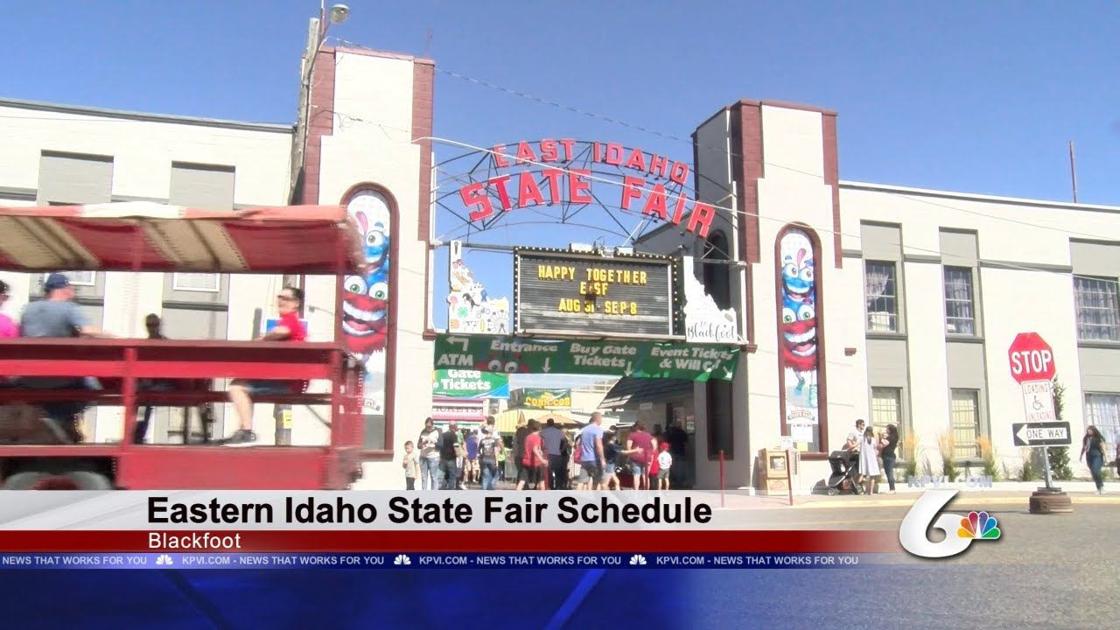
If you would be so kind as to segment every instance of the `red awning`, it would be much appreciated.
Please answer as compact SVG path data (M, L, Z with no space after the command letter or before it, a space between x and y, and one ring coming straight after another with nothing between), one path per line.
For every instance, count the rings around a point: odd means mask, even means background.
M335 274L358 270L364 263L357 226L349 219L344 208L337 206L292 206L252 208L233 211L214 211L147 202L118 203L41 207L0 207L0 269L31 272L69 270Z

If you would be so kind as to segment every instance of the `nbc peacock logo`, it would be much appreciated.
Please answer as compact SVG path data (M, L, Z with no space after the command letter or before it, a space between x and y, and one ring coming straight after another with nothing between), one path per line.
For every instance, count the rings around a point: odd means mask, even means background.
M999 539L1001 535L1001 531L998 526L998 519L984 511L979 512L973 511L966 517L960 519L960 525L957 531L957 536L961 538L972 539L983 539L992 540Z
M966 516L940 512L956 494L958 490L928 490L919 498L904 517L899 530L899 540L903 548L913 555L925 558L946 558L962 553L976 540L992 541L1000 539L1002 535L998 520L985 511L971 511ZM927 536L928 529L942 530L945 537L936 542L930 540Z

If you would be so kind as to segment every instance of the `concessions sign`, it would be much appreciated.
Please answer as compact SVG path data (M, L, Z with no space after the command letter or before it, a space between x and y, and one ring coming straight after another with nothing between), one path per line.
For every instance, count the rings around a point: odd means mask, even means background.
M672 258L636 255L603 256L557 250L519 249L515 251L514 308L514 333L613 336L669 337L676 333L675 265Z
M538 409L551 409L572 408L572 396L571 389L537 389L524 388L515 392L513 399L515 406Z

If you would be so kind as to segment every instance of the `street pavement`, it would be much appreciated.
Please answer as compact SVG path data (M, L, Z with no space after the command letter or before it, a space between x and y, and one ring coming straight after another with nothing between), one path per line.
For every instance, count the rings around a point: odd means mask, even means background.
M1100 497L1087 493L1072 493L1074 511L1070 514L1037 515L1028 513L1028 492L965 492L944 509L952 514L984 509L998 517L1002 535L999 541L976 541L960 556L943 560L923 560L904 554L889 554L885 564L838 570L778 570L695 572L687 576L697 594L695 608L686 614L703 620L701 627L722 627L750 618L750 627L811 627L826 623L859 628L1117 628L1120 609L1120 493ZM810 529L891 529L895 531L918 493L909 496L895 495L840 497L804 501L784 513L795 513L791 520L781 519L783 526ZM781 597L784 604L756 599L752 593ZM793 606L783 594L799 594ZM702 605L706 602L727 601L729 606ZM757 510L755 514L777 514L777 510Z

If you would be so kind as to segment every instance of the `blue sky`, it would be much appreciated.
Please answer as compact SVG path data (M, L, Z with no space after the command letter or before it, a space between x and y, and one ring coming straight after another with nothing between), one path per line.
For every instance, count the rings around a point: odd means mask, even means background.
M714 111L739 98L767 98L816 104L839 111L840 172L843 179L1068 201L1070 194L1066 141L1077 142L1080 201L1120 205L1120 6L1112 2L794 2L685 1L455 2L448 0L350 0L351 19L330 33L365 46L432 56L441 67L683 138ZM0 37L8 51L1 96L135 110L271 122L291 122L297 101L299 57L317 2L286 0L163 2L7 2ZM582 116L439 74L436 86L435 135L482 145L523 138L570 136L609 139L690 161L690 145ZM470 254L468 259L496 295L508 292L509 256ZM522 235L497 235L493 241L511 240ZM453 151L436 146L442 160Z

